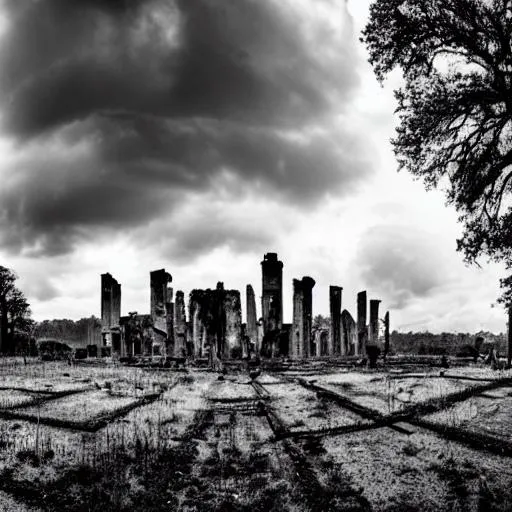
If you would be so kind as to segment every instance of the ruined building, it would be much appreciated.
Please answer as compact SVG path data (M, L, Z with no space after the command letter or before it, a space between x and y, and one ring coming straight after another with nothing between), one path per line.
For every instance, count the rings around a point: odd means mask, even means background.
M109 273L101 275L101 354L111 353L120 356L162 356L180 358L208 359L212 362L222 359L237 359L256 356L269 357L283 356L298 359L314 357L338 357L348 355L366 355L366 347L379 343L379 300L370 300L370 322L367 326L367 296L365 290L357 295L357 323L346 309L341 312L343 287L334 285L329 288L330 319L321 319L312 329L313 317L312 296L315 280L308 276L293 280L293 316L291 325L283 322L283 264L275 253L267 253L261 262L262 278L261 317L258 321L255 292L250 284L246 289L246 324L242 324L242 312L240 291L225 289L220 281L215 289L194 289L189 294L187 323L187 306L183 291L177 291L173 302L172 276L163 269L150 272L150 313L140 315L136 311L120 318L121 300L121 286ZM386 329L389 347L389 314Z
M102 347L104 352L114 354L122 357L137 355L172 355L175 350L174 309L172 301L173 289L168 286L172 279L171 275L163 269L150 272L150 314L141 315L131 311L128 316L120 317L121 303L121 285L109 274L102 274L101 281Z

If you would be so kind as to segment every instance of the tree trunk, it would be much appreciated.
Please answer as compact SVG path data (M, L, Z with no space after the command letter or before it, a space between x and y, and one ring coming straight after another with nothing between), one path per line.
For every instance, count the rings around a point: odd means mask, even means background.
M8 336L8 313L7 302L4 296L0 300L0 353L5 354L8 350L9 345Z

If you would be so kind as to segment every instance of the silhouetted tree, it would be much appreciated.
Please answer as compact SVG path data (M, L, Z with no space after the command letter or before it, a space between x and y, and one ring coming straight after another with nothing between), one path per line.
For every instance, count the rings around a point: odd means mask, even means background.
M370 9L370 19L361 38L366 43L375 72L380 82L395 68L401 68L406 84L396 92L400 122L393 144L400 168L405 168L416 177L422 179L428 189L442 186L447 192L448 203L456 207L465 230L456 244L468 262L476 262L477 257L486 256L495 261L503 261L512 269L512 87L512 51L510 40L512 25L512 2L507 0L376 0ZM511 303L512 277L501 281L505 291L500 301Z
M15 335L29 337L33 324L30 318L30 312L29 305L22 291L17 288L15 283L17 278L13 271L0 265L0 351L4 354L9 353L13 353L15 349L14 344Z

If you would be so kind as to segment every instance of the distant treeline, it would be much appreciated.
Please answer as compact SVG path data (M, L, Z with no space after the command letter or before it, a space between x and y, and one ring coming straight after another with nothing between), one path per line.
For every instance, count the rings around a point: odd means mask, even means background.
M428 332L415 332L401 333L393 330L390 337L391 350L394 353L428 355L469 355L469 347L474 347L478 338L484 338L480 351L486 353L492 345L497 349L500 354L505 354L506 350L506 336L501 333L497 335L489 332L479 332L474 334L466 333L445 333L435 334Z
M66 319L45 320L45 321L36 323L33 333L33 337L37 340L53 340L67 344L73 347L82 347L99 343L101 339L101 321L97 318L93 316L89 318L84 318L77 321Z

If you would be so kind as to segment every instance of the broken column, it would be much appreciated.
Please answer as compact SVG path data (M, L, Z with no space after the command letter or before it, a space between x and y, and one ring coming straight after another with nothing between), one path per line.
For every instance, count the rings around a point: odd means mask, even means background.
M176 295L174 311L174 357L184 357L187 355L186 342L187 342L186 335L187 328L186 323L186 315L184 295L183 291L177 291Z
M341 338L341 316L342 294L343 288L338 286L330 286L329 290L330 308L330 329L329 336L328 355L344 355L345 353L343 349Z
M262 313L264 325L264 334L280 330L282 326L282 275L283 263L279 261L276 253L266 253L261 263L262 269Z
M357 323L358 343L358 347L357 354L360 355L364 354L366 352L367 332L366 320L367 316L367 296L366 291L358 292L357 299Z
M296 358L307 358L311 356L311 339L312 317L312 292L315 282L311 277L305 276L301 280L293 279L293 319L290 352L290 356Z
M370 314L369 337L369 343L375 345L378 343L379 331L379 308L380 300L372 299L370 302Z
M341 319L343 334L343 342L345 354L350 355L358 355L358 340L356 323L351 314L347 310L343 310L341 314Z

